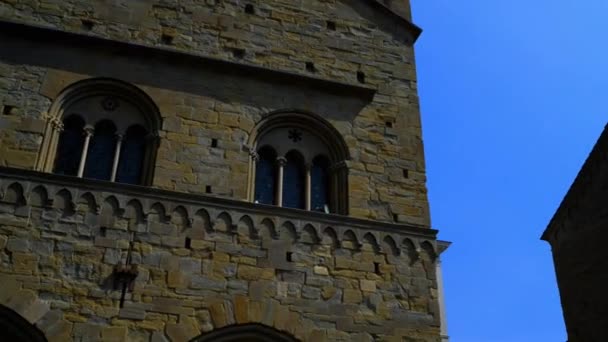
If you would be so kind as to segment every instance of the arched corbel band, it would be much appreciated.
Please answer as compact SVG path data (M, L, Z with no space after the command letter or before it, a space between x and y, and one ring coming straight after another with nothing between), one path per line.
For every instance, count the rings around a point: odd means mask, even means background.
M315 114L299 111L282 111L269 114L257 124L250 136L248 143L250 156L248 199L253 202L329 213L348 214L348 170L345 163L349 158L349 151L340 133L328 122Z
M109 79L87 79L70 85L60 93L45 116L47 120L42 144L37 163L37 171L52 172L68 175L142 185L151 185L156 154L159 145L158 132L161 127L161 118L157 107L150 97L137 87L121 81Z

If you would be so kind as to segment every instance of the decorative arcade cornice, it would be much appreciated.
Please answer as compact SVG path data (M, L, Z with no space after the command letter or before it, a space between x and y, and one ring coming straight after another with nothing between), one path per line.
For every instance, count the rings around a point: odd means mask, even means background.
M59 175L19 169L0 167L0 202L17 204L22 215L28 215L34 195L43 207L54 208L61 206L72 209L85 197L89 203L93 200L101 222L107 214L102 207L111 201L116 207L110 215L121 216L126 212L126 208L136 202L144 219L151 212L161 207L167 219L177 210L191 224L200 212L205 212L212 225L216 219L228 219L233 230L240 220L246 217L256 226L263 222L272 222L275 228L274 235L278 236L280 228L286 225L295 227L296 235L306 230L320 238L329 231L338 241L347 240L360 246L365 241L373 244L380 250L384 244L397 249L397 254L403 244L413 244L417 250L424 249L424 245L431 246L437 254L436 230L419 226L368 220L345 216L258 204L231 199L171 191L161 189ZM46 198L40 201L41 192Z

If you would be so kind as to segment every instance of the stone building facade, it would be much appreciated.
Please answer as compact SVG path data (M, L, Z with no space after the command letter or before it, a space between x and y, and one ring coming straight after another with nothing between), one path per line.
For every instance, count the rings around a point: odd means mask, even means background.
M0 0L0 284L0 328L15 340L66 341L269 341L437 341L446 339L438 256L449 244L437 240L437 232L430 225L413 46L421 30L411 22L408 1L342 0L135 0Z
M542 236L542 240L547 241L551 246L565 323L569 342L604 341L608 339L608 329L605 324L608 320L608 314L605 309L608 304L608 299L605 294L605 290L608 286L608 278L606 274L606 265L608 257L604 239L608 237L608 211L605 205L608 195L608 125L604 130Z

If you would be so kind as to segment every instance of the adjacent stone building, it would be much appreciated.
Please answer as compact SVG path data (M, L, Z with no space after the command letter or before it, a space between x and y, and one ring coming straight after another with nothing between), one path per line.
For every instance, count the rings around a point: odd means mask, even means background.
M430 226L413 46L421 31L412 23L407 0L61 0L0 0L0 328L10 341L437 341L446 339L438 255L448 246Z
M605 239L608 238L608 209L605 204L608 198L608 125L604 130L542 236L551 246L565 323L569 342L608 341L608 329L605 324L608 320L608 298L605 293L608 283L608 274L605 269L608 264L608 252Z

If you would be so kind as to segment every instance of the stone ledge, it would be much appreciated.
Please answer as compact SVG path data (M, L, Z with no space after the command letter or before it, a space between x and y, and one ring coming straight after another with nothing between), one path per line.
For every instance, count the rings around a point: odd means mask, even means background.
M372 87L330 80L292 72L273 69L242 63L234 62L157 46L151 46L108 39L91 35L87 35L68 32L49 27L39 26L0 19L0 32L11 32L11 36L16 36L35 41L55 42L59 45L67 45L90 49L99 49L125 55L147 58L157 58L169 60L175 63L188 64L202 68L259 79L279 84L287 83L313 89L321 89L325 92L343 96L361 98L371 101L376 93L376 89Z
M149 187L139 186L65 176L15 168L0 167L0 189L3 194L7 187L14 182L21 182L26 192L33 189L38 185L46 187L50 197L54 196L60 189L76 190L81 194L91 192L96 195L113 196L118 198L120 208L124 209L126 197L140 198L151 204L156 203L164 204L165 212L168 213L178 206L210 208L218 213L237 213L241 216L250 215L273 217L279 217L279 224L286 220L308 222L315 226L322 225L343 228L345 233L351 229L356 231L355 236L359 242L363 240L365 231L371 232L367 236L380 242L380 234L389 234L404 235L416 239L433 241L433 245L439 231L421 226L392 223L368 220L346 216L257 204L238 200L214 197L196 194L178 192ZM96 198L98 205L103 202L101 198ZM70 193L73 199L75 194Z
M412 35L413 42L416 42L422 32L421 28L413 23L407 18L405 16L389 6L378 0L368 0L367 2L373 7L384 13L392 16L401 22L407 29Z

